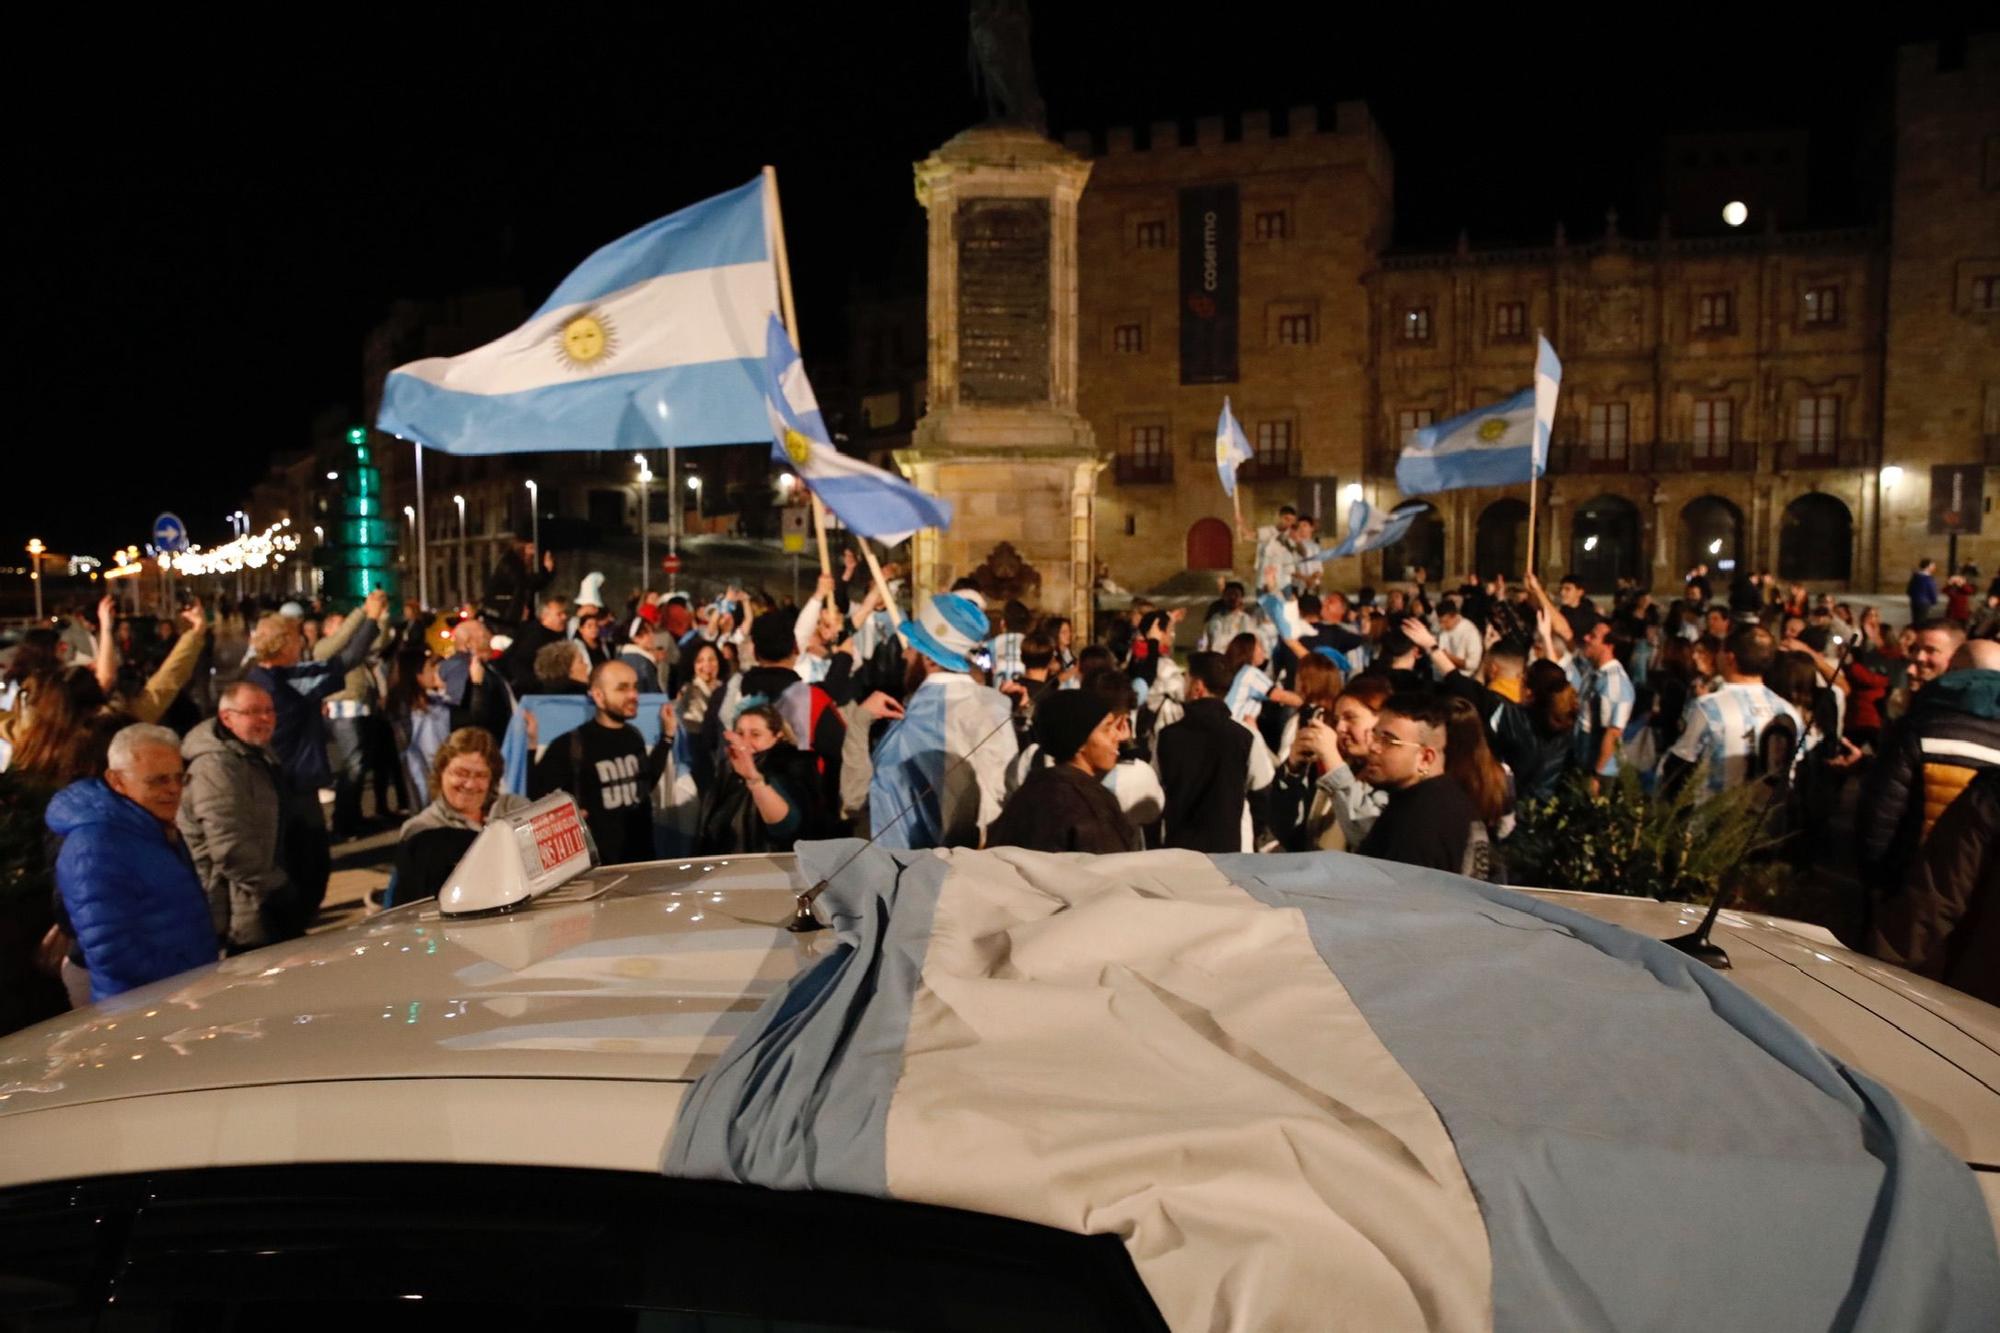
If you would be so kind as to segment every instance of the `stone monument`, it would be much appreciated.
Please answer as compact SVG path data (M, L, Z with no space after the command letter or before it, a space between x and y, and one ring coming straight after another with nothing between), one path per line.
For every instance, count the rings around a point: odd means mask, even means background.
M1072 618L1079 642L1089 641L1094 568L1093 507L1100 460L1090 425L1077 413L1077 337L1076 210L1091 164L1025 124L995 123L967 129L916 166L916 193L928 214L928 410L917 426L913 446L895 454L899 467L919 487L952 500L956 516L949 530L924 530L914 539L912 581L919 600L963 577L977 578L989 597L1021 596L1044 612Z

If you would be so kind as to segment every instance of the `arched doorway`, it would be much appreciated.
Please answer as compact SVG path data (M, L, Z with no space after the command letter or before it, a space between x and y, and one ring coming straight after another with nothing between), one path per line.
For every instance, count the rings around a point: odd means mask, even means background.
M1229 570L1233 567L1232 536L1229 526L1221 520L1211 517L1198 520L1188 530L1186 541L1186 568L1190 570Z
M1528 507L1523 500L1506 498L1488 505L1478 518L1476 536L1475 573L1481 580L1503 575L1516 580L1524 570L1526 562Z
M1728 500L1712 495L1703 495L1687 503L1680 512L1677 572L1684 573L1699 563L1706 563L1713 575L1729 580L1747 576L1749 572L1741 567L1743 519L1740 509Z
M1787 580L1847 582L1851 576L1853 525L1851 512L1841 500L1821 493L1807 493L1796 498L1784 509L1779 538L1779 576Z
M1445 531L1442 519L1435 509L1428 509L1416 518L1401 540L1381 549L1382 576L1385 580L1396 581L1412 578L1417 569L1424 570L1429 581L1436 584L1445 578Z
M1593 592L1613 592L1621 578L1638 579L1641 570L1640 527L1637 509L1630 501L1612 494L1601 494L1578 508L1572 528L1569 574L1576 576Z

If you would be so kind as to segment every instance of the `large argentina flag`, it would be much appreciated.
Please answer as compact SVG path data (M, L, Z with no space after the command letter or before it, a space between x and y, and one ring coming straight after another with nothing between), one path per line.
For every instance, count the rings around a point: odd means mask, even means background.
M1518 484L1545 474L1562 367L1547 339L1538 336L1534 386L1500 402L1407 433L1396 469L1397 487L1407 496L1462 488Z
M1974 1176L1869 1077L1834 1060L1720 974L1668 947L1561 907L1438 872L1340 854L1055 856L1012 849L894 852L847 841L800 845L800 867L834 926L834 947L769 1000L683 1100L663 1164L669 1174L941 1204L1120 1238L1167 1325L1177 1330L1870 1330L1984 1331L2000 1301L2000 1259Z
M767 437L764 360L766 323L779 304L773 241L777 226L774 195L762 176L744 186L664 217L603 247L572 272L524 325L492 343L458 356L417 361L394 369L385 384L377 428L444 452L481 455L529 451L642 449L752 442Z

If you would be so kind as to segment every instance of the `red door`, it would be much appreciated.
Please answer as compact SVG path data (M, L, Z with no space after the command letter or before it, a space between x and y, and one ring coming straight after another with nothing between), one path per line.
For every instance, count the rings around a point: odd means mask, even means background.
M1214 518L1202 518L1189 527L1186 542L1186 567L1190 570L1229 570L1233 568L1231 529L1224 521Z

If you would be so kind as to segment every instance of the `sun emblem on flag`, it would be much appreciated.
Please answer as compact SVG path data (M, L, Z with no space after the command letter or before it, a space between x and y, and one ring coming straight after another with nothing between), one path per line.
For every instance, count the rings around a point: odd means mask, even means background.
M601 311L586 311L572 317L563 323L554 341L554 349L558 358L568 370L579 371L589 369L615 355L617 347L617 331L609 317Z
M795 466L804 466L810 461L812 450L812 442L797 430L788 428L784 435L784 448L787 455Z
M1217 438L1215 453L1217 464L1227 466L1233 456L1233 452L1230 441L1225 438Z
M1506 433L1507 423L1503 418L1493 417L1482 421L1477 430L1478 439L1484 443L1492 443L1498 440Z

